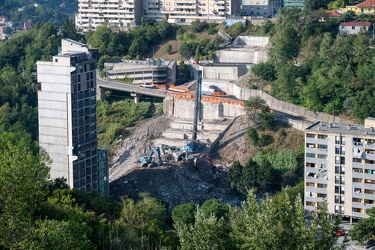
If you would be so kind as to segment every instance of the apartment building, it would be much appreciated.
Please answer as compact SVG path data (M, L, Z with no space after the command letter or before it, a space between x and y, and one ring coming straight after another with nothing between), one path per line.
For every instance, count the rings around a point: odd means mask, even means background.
M195 20L218 21L224 21L225 19L229 19L239 15L241 6L240 1L236 0L143 0L143 14L144 18L149 19L161 20L168 17L168 22L173 23L184 23L188 24Z
M69 39L62 39L61 48L61 53L53 57L52 62L37 61L38 101L39 145L46 150L52 160L50 175L51 178L65 177L69 186L87 193L96 191L104 195L108 193L108 173L106 152L97 150L96 119L96 58L97 50L90 49L85 45Z
M99 26L106 24L113 27L119 27L120 29L124 29L138 25L141 23L142 13L142 0L78 0L78 12L75 17L76 26L79 31L83 31L94 30Z
M319 207L325 199L328 203L329 213L338 214L352 218L368 218L367 211L374 206L375 200L375 118L367 118L364 125L330 124L319 122L307 128L305 132L305 196L304 207L308 210L313 210Z
M258 17L263 17L267 18L275 16L277 12L282 6L282 1L280 0L267 0L263 1L259 0L244 0L242 6L242 14L247 16Z
M148 19L161 20L167 19L171 23L184 23L188 24L197 19L211 21L222 21L235 16L239 16L241 3L237 0L78 0L78 12L75 17L76 27L81 31L95 30L99 26L105 24L123 29L135 26L140 24L142 18Z

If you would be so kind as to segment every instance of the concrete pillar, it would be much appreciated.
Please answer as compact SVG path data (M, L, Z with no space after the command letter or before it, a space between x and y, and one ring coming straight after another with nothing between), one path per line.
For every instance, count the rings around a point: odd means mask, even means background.
M99 100L104 100L106 99L106 95L105 93L106 89L104 88L98 87L97 85L96 92L96 99Z
M140 97L142 96L136 93L131 93L131 96L135 98L134 99L135 104L138 104L140 101Z
M138 104L140 100L140 97L139 96L135 96L134 99L135 104Z

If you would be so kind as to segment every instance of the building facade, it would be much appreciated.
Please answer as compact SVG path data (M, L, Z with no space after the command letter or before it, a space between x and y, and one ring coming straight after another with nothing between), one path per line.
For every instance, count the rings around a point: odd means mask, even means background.
M360 125L330 124L319 122L307 128L305 132L305 197L304 202L305 209L310 210L319 209L323 201L327 200L329 213L338 214L352 218L368 218L367 211L375 205L375 118L366 118L364 126Z
M171 23L184 23L188 24L197 19L211 21L220 21L240 15L240 2L236 0L146 0L78 0L78 12L75 19L76 27L81 31L95 30L99 26L105 24L122 29L124 29L141 24L141 19L152 19L160 21L166 19Z
M280 9L282 5L282 1L280 0L262 0L264 1L258 0L244 0L242 6L242 15L256 17L262 17L267 18L274 17L279 9Z
M166 62L161 59L148 59L144 61L138 60L131 60L114 63L105 63L104 68L106 72L106 77L111 80L122 79L126 78L134 84L140 85L145 83L149 83L162 84L167 83L169 87L169 85L176 82L176 69L177 65L175 61Z
M146 19L162 20L167 18L169 23L184 23L188 24L197 19L215 22L216 21L223 21L240 15L240 2L236 0L184 0L186 1L178 0L143 0L143 17Z
M346 8L340 9L345 12L350 11L356 12L354 13L358 15L363 14L368 14L372 15L375 14L375 0L366 0L354 6L346 6Z
M304 6L304 0L283 0L282 7L296 7L303 8Z
M53 58L52 62L37 61L38 101L39 139L39 145L46 150L52 160L50 178L65 177L70 187L81 190L87 193L95 191L106 195L108 182L104 173L107 173L107 164L102 163L106 158L99 164L96 129L96 50L91 50L85 45L69 39L62 39L61 53Z
M138 25L141 23L142 13L142 0L78 0L78 12L75 18L76 26L79 31L83 31L94 30L99 26L106 24L112 27L119 27L120 29L124 29Z
M371 23L369 22L357 22L354 21L350 22L344 22L340 23L339 28L339 33L343 35L358 34L362 32L366 32L365 33L369 32L369 27L370 29Z

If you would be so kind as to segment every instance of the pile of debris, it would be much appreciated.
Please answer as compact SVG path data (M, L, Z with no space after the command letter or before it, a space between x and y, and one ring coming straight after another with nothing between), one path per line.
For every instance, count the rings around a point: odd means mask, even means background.
M216 198L228 203L235 204L241 200L238 193L234 192L230 187L228 176L227 166L239 157L242 162L248 156L245 151L246 143L244 143L244 132L249 125L246 118L242 118L238 119L232 124L230 129L223 135L222 139L215 148L210 149L211 154L214 158L206 156L200 158L201 154L189 154L189 158L178 161L170 154L160 147L161 155L160 161L157 156L154 164L144 164L140 161L140 157L144 159L152 156L149 151L156 152L154 142L156 138L161 137L163 132L167 129L172 119L167 117L157 117L142 125L134 132L132 136L124 140L121 146L112 158L112 165L110 169L110 193L114 198L126 197L138 199L141 192L147 192L153 197L157 197L168 203L171 210L177 205L192 202L201 204L206 200L212 198ZM222 163L221 158L225 162L224 169L219 167Z

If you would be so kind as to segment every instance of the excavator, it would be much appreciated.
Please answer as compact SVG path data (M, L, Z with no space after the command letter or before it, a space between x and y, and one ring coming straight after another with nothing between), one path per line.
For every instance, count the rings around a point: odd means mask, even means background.
M211 169L212 172L214 173L218 171L223 171L223 167L219 164L214 164L212 160L204 153L201 155L200 155L199 159L205 159L209 162ZM196 168L196 160L194 160L194 164Z
M154 160L153 155L156 151L157 155L158 153L159 165L163 163L162 162L160 154L160 148L158 147L154 148L150 148L150 152L149 155L144 156L140 158L140 160L143 164L142 163L142 167L150 167L154 164L155 164L153 160Z

